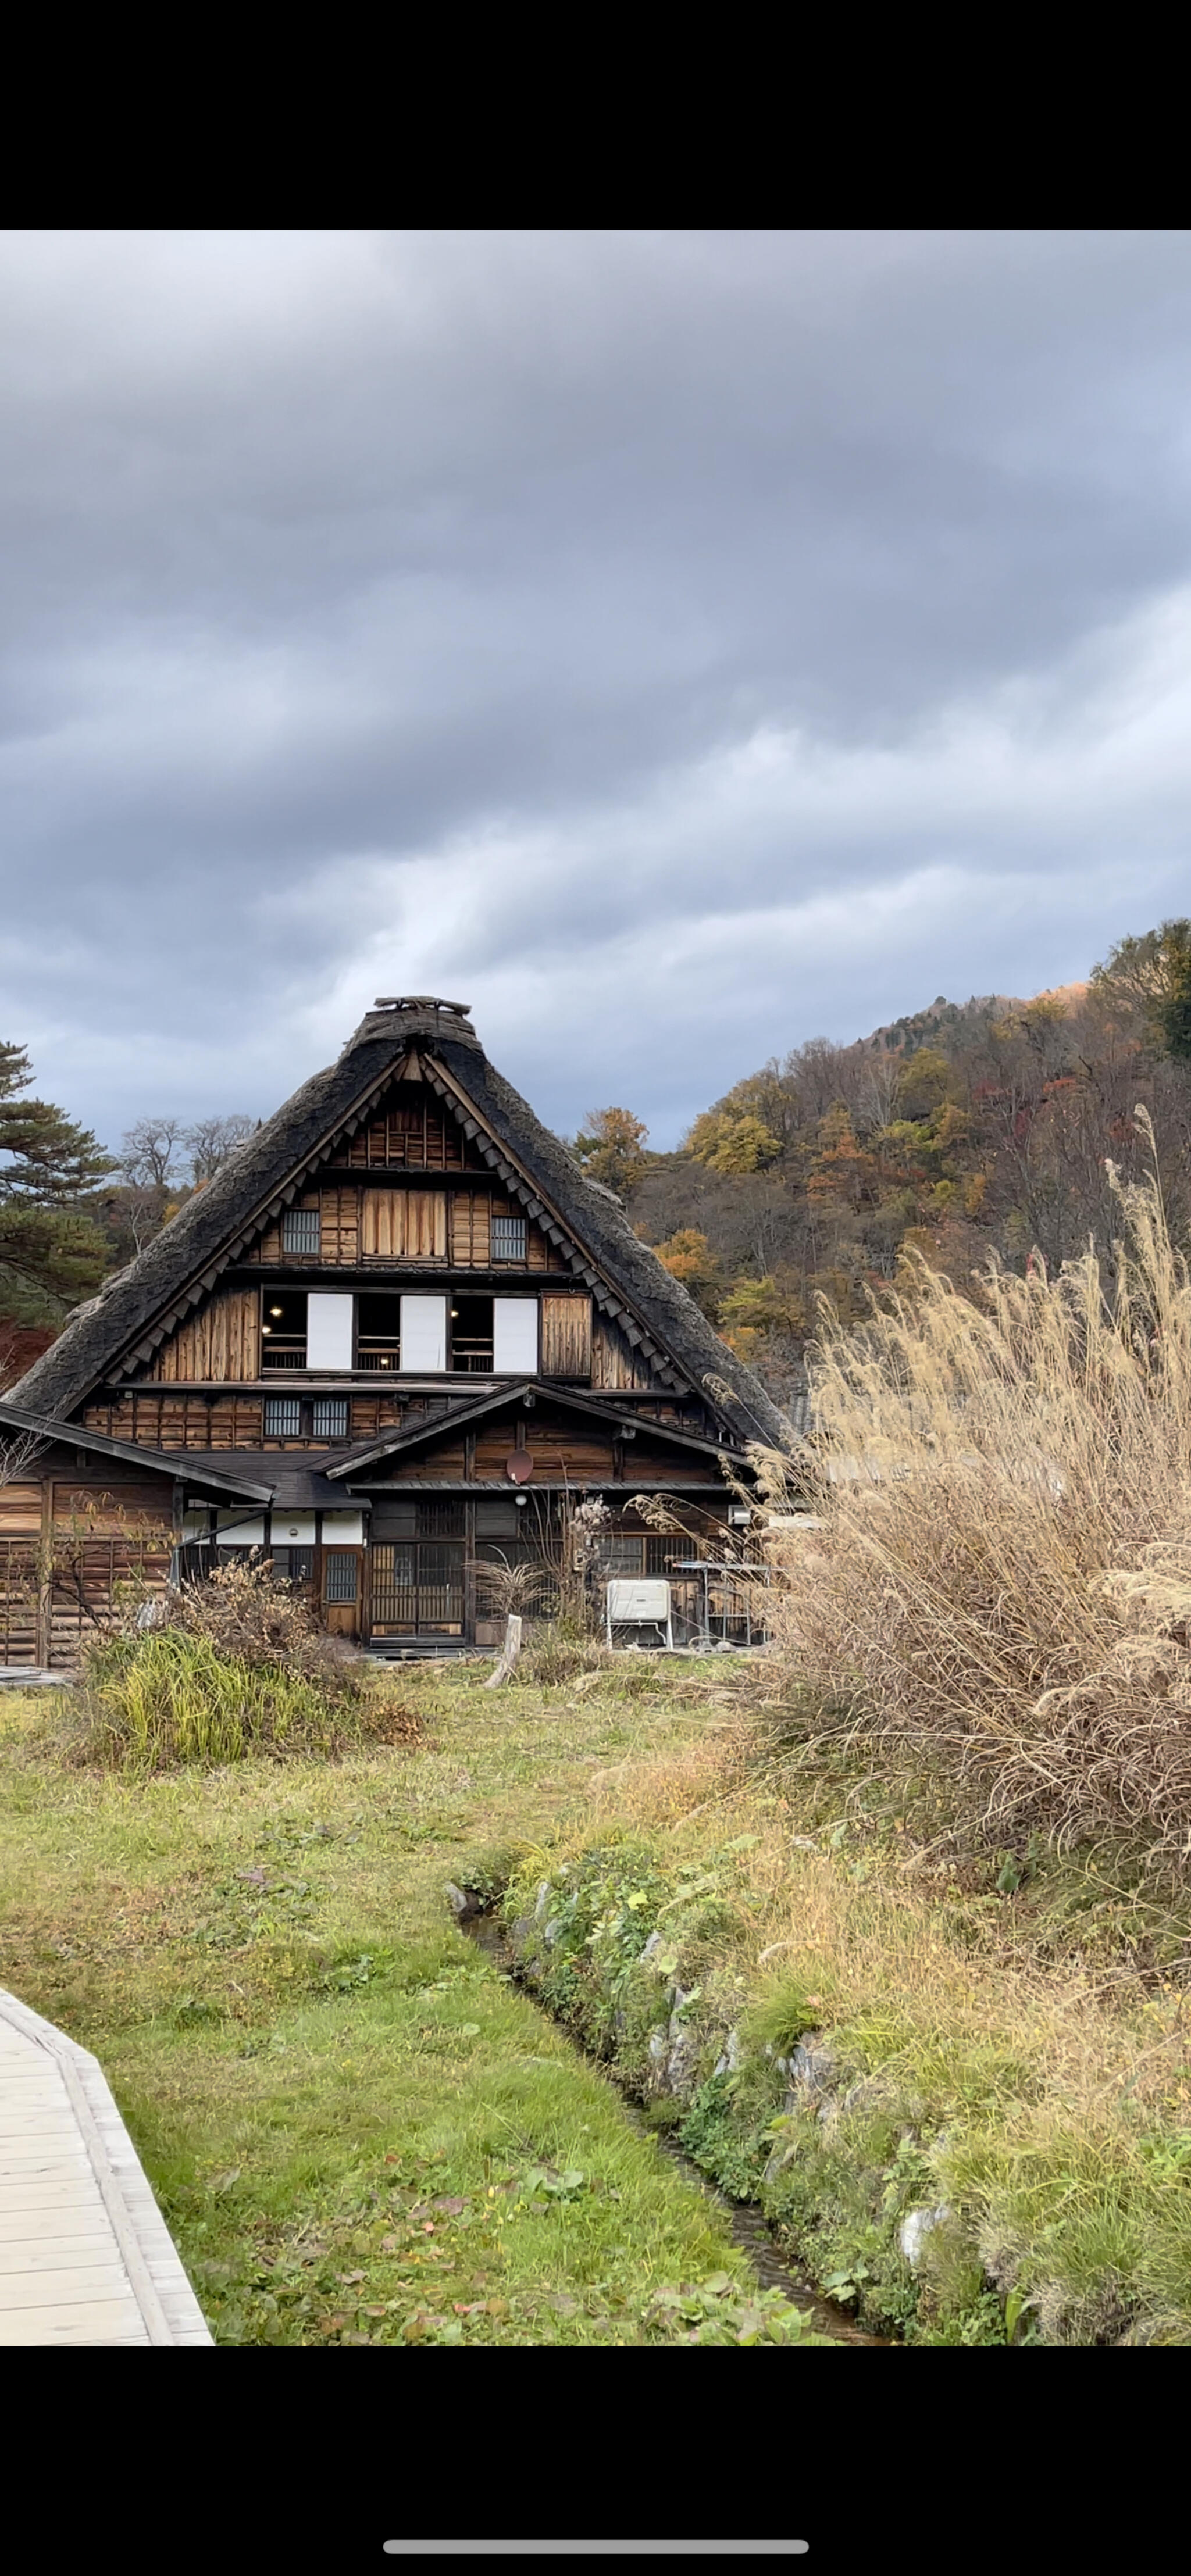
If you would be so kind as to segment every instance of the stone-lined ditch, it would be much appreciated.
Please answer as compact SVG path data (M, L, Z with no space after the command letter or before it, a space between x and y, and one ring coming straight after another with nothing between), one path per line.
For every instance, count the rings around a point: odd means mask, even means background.
M798 2308L816 2331L842 2344L886 2348L892 2339L863 2331L846 2308L828 2298L790 2268L779 2252L763 2212L756 2202L736 2201L717 2186L675 2140L646 2120L640 2104L617 2082L626 2117L641 2134L648 2135L727 2216L734 2243L747 2258L762 2290L776 2290ZM600 2063L559 2016L550 2013L525 1970L488 1892L450 1887L447 1892L460 1930L527 1995L555 2029L561 2030L572 2046L614 2082L614 2070Z

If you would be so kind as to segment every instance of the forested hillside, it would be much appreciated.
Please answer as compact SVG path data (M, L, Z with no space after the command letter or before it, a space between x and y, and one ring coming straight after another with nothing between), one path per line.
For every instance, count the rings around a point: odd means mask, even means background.
M961 1287L991 1255L1020 1270L1035 1251L1051 1269L1095 1240L1107 1250L1116 1230L1108 1162L1132 1175L1149 1151L1134 1111L1149 1110L1175 1241L1191 1240L1191 929L1175 921L1121 942L1084 983L1022 1002L999 996L931 1006L848 1046L815 1038L746 1077L698 1117L676 1153L651 1154L641 1122L619 1108L592 1114L574 1147L589 1170L622 1193L638 1232L689 1288L735 1350L755 1366L779 1399L798 1383L802 1351L823 1295L849 1320L866 1312L870 1296L905 1274L912 1247Z

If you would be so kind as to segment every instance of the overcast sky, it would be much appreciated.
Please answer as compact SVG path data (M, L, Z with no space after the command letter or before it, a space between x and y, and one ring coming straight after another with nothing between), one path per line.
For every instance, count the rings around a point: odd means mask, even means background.
M339 1048L375 994L429 991L470 1002L491 1057L559 1131L607 1101L635 1107L662 1146L731 1081L814 1034L848 1039L942 994L1025 993L1082 976L1116 936L1191 906L1191 231L1110 233L44 233L0 235L0 865L0 1033L29 1043L41 1088L112 1142L141 1110L267 1112Z

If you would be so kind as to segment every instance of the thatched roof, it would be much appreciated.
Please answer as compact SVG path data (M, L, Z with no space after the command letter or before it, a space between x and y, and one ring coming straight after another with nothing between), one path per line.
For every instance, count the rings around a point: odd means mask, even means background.
M419 999L370 1011L333 1065L304 1084L182 1209L143 1254L74 1314L59 1338L12 1392L34 1412L68 1417L105 1380L142 1364L177 1319L211 1291L220 1273L303 1187L337 1141L361 1123L405 1056L415 1048L425 1080L455 1109L476 1150L560 1248L571 1267L662 1378L698 1390L738 1443L783 1444L783 1420L752 1373L722 1343L687 1292L636 1236L618 1199L588 1178L511 1085L490 1064L463 1007Z

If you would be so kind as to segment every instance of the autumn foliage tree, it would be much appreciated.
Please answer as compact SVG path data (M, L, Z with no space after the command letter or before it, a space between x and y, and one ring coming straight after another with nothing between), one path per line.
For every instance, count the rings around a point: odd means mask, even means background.
M645 1124L629 1111L615 1106L588 1112L584 1127L574 1140L571 1150L588 1177L623 1198L630 1196L646 1169L645 1143L649 1132Z

